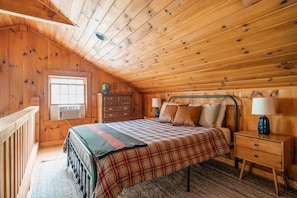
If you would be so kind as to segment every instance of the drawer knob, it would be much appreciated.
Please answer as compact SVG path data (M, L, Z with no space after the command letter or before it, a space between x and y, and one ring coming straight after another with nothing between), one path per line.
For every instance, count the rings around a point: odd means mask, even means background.
M254 157L258 158L259 157L256 153L254 156Z
M258 146L258 143L255 143L254 146Z

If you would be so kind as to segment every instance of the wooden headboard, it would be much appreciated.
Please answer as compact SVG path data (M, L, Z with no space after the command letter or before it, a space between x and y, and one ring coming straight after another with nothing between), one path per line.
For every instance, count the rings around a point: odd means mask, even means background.
M237 132L239 128L239 121L238 116L239 118L239 113L238 104L236 100L233 96L229 95L190 95L186 96L185 95L181 96L174 96L170 97L168 101L171 102L179 102L178 99L191 99L189 100L198 99L229 99L231 102L231 104L228 102L226 106L226 113L225 117L232 115L233 119L233 123L229 125L227 123L226 126L233 132ZM230 114L230 111L232 111L234 112ZM183 103L182 101L181 103Z

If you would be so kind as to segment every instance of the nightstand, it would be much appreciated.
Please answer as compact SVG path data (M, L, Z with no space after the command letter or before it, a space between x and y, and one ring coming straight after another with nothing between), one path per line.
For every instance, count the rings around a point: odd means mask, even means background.
M255 131L241 131L234 134L234 156L238 158L243 159L243 162L239 178L241 180L243 176L245 166L247 162L254 163L271 168L272 170L275 188L276 194L279 194L276 170L283 172L284 180L286 185L286 171L287 169L293 161L293 137L289 136L281 135L272 135L274 134L266 135L260 135Z

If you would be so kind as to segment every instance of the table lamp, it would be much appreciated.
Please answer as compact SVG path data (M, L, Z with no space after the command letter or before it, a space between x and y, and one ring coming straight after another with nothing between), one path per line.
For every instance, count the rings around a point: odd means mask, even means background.
M270 128L269 119L264 115L270 115L275 114L275 109L274 102L273 98L253 98L252 105L252 114L257 115L261 115L258 119L258 133L264 135L269 135L270 133Z
M155 109L155 117L159 117L160 112L159 108L161 104L161 99L159 98L152 98L152 107L156 108Z

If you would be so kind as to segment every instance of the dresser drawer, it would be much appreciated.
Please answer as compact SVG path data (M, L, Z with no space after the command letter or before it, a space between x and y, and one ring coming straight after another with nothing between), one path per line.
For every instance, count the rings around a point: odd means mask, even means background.
M118 111L116 112L104 112L104 117L106 118L110 118L125 117L130 117L131 115L131 111Z
M129 96L119 96L118 99L120 101L129 101L130 102L131 101L131 97Z
M105 96L104 98L104 102L111 101L118 101L118 97L116 96Z
M282 144L279 142L267 141L267 138L266 140L262 140L257 138L235 135L235 143L236 145L248 148L253 149L260 151L266 152L277 155L282 155Z
M131 97L125 96L121 97L105 97L104 100L105 105L109 106L116 105L131 105Z
M124 101L126 100L122 101L118 101L118 105L130 105L131 103L130 99L129 101Z
M244 147L240 146L237 145L235 153L236 157L241 158L243 158L249 161L271 167L274 167L278 169L283 169L282 164L282 160L281 155L277 155L270 153L265 152Z
M105 106L104 108L104 112L119 111L130 111L131 110L131 106Z
M104 105L109 106L115 106L119 104L118 100L108 100L104 102Z

